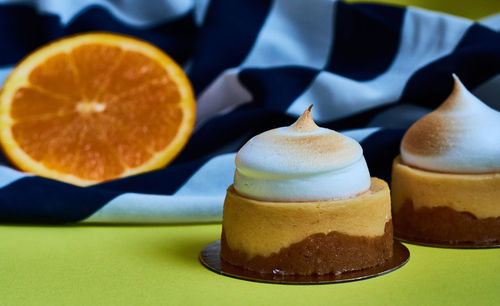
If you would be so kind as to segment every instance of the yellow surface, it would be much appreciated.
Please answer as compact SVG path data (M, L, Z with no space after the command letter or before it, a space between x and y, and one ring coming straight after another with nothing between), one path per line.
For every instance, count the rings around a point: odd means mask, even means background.
M405 204L407 200L411 200L415 210L419 209L423 207L448 207L459 212L468 212L479 218L495 218L500 216L500 207L499 203L500 195L500 172L476 174L468 174L446 173L435 172L414 168L403 163L399 155L393 163L391 190L393 212L397 212Z
M479 19L500 12L500 1L496 0L436 0L380 0L347 0L345 1L353 3L357 2L390 4L393 5L406 6L408 5L436 11L443 11L447 13L473 19Z
M72 227L0 226L0 305L232 305L318 305L328 303L334 305L491 305L500 303L500 249L468 250L442 249L409 245L411 256L410 262L399 270L377 278L342 284L305 286L254 283L221 276L203 267L198 261L198 253L209 243L219 238L221 225L196 225L192 226L84 226Z
M355 197L341 200L308 202L273 202L250 199L237 194L232 185L228 190L224 205L223 224L229 249L242 251L250 257L258 255L266 257L303 240L307 237L319 233L337 232L354 236L380 237L384 235L385 225L391 218L391 204L389 187L385 181L377 178L371 178L371 186L369 191Z

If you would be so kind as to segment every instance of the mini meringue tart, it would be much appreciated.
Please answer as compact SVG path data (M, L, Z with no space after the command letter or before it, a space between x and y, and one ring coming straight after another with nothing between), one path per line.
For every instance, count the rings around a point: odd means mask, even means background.
M481 246L496 245L500 243L500 113L486 105L474 96L465 88L456 75L454 75L454 88L450 95L436 110L423 117L411 126L403 137L400 149L400 156L396 157L393 163L391 186L395 236L410 241L453 246Z
M262 273L272 273L282 275L320 275L360 270L381 264L393 256L393 232L391 215L389 186L383 180L371 178L360 145L354 140L332 130L318 127L311 118L310 106L295 123L288 127L283 127L267 131L252 138L237 152L234 182L228 189L224 203L221 242L221 260L245 269Z

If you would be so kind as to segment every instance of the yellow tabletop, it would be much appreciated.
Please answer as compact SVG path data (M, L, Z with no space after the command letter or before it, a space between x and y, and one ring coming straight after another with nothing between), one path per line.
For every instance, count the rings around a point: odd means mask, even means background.
M198 261L199 252L208 244L220 238L221 225L158 226L30 226L0 225L0 305L149 305L153 304L170 305L288 305L292 304L323 305L500 305L500 249L463 250L434 248L408 245L411 253L410 261L402 268L386 275L357 282L326 285L281 285L250 282L222 276L205 269ZM475 19L499 12L500 1L486 0L441 0L410 1L412 5L443 11ZM408 4L406 0L387 0L382 2L396 4Z
M346 2L357 2L372 3L387 4L405 6L414 6L436 11L440 11L459 16L477 20L493 14L500 13L500 1L496 0L473 0L475 1L467 0L346 0Z
M500 249L463 250L434 248L408 245L411 253L410 261L400 269L379 277L355 282L325 285L290 285L268 284L245 281L219 275L203 267L198 260L199 253L208 244L220 238L221 225L167 226L0 226L0 305L201 305L205 304L218 305L318 305L322 304L341 305L500 305Z

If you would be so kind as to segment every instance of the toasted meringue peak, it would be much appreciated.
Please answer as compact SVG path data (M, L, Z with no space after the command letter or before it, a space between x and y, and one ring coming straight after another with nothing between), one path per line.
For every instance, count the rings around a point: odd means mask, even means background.
M234 184L235 189L241 194L258 199L280 201L300 201L347 198L369 189L370 177L367 166L362 153L362 148L355 140L329 129L318 127L311 118L310 107L295 123L288 127L283 127L270 130L256 136L251 139L241 148L236 157L236 169Z
M310 105L308 109L300 116L296 122L289 127L289 130L292 131L299 133L304 133L313 132L319 130L319 128L313 120L312 118L311 111L313 105Z
M457 76L453 74L454 82L454 87L450 95L436 110L425 116L412 125L404 136L401 145L401 157L406 164L433 171L459 173L479 173L500 171L500 113L486 105L469 92L460 81Z

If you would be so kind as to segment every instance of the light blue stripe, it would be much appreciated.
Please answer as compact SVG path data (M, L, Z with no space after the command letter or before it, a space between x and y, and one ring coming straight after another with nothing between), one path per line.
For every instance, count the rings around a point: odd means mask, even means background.
M478 86L471 92L475 95L482 101L489 105L491 107L496 109L500 111L500 101L499 97L500 79L500 73Z
M133 193L127 193L119 196L108 203L101 209L85 220L85 222L140 223L191 223L220 222L222 217L222 211L224 196L220 197L196 196L170 196L152 195Z
M343 131L340 133L355 140L358 142L362 142L363 140L367 138L381 129L382 128L376 127L372 127L374 128L367 128L355 129Z
M119 196L111 201L98 211L88 218L84 222L107 222L138 223L174 223L205 222L220 222L222 215L222 210L227 187L232 184L235 167L235 153L229 153L212 158L193 174L175 194L170 196L162 195L153 195L133 193L127 193Z
M5 80L8 76L12 70L13 68L13 66L10 66L6 67L0 67L0 87L4 85L3 84Z
M415 122L427 114L432 111L432 109L408 103L399 103L394 105L387 109L377 113L367 125L371 127L394 128L401 129L406 129Z
M193 196L224 197L227 187L232 184L235 170L235 161L236 153L229 153L214 157L208 161L191 176L179 189L175 194L177 196Z
M241 66L245 68L252 67L262 67L266 68L289 65L296 66L303 66L320 69L326 65L333 40L333 33L335 1L316 1L312 2L301 0L276 0L265 22L251 51Z
M2 188L22 178L30 176L34 176L33 175L18 171L5 166L0 166L0 188Z
M479 21L480 24L489 28L495 31L500 31L500 13L495 14L490 16L488 16L480 20Z
M172 20L188 13L194 6L193 0L151 0L147 1L127 0L116 1L96 0L70 0L66 1L34 0L0 0L0 4L27 4L37 8L40 12L45 13L54 14L60 17L60 21L63 25L67 25L71 20L85 9L93 5L98 5L106 8L117 18L124 23L137 27L150 27L156 24Z
M208 8L210 3L210 0L195 0L195 20L197 25L200 26L203 24L206 14Z
M365 81L358 81L326 71L321 72L315 79L307 90L287 109L286 113L293 116L299 116L309 105L314 104L312 115L316 121L323 122L335 120L359 113L380 106L396 102L401 96L408 79L420 68L451 53L463 37L473 22L467 19L409 7L406 12L398 51L389 69L384 73L371 80Z
M252 95L249 90L242 85L238 77L239 69L228 69L216 78L200 95L197 100L197 109L195 130L199 129L206 122L215 116L228 113L239 106L252 101Z

